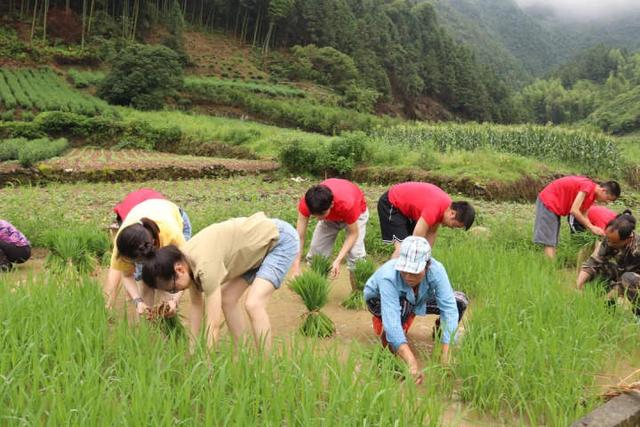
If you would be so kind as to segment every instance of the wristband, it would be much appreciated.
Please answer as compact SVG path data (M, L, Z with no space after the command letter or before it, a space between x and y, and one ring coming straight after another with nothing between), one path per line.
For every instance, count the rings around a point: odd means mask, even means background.
M139 298L132 299L134 300L132 301L135 307L136 305L136 308L138 304L144 301L143 300L141 297L137 297Z

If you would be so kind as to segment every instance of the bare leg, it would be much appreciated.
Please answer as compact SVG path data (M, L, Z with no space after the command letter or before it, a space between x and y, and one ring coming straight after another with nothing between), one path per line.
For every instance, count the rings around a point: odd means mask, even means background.
M209 348L210 348L219 341L220 330L224 319L224 314L222 310L221 295L221 287L217 287L219 288L212 294L207 297L207 310L206 314L207 318L207 325L206 329L207 335L207 343Z
M239 305L239 301L242 295L248 287L248 283L241 276L228 282L221 287L221 300L222 308L229 330L236 341L241 337L245 328L244 323L244 313Z
M353 271L349 270L349 278L352 291L353 292L354 292L358 291L357 286L355 275Z
M270 298L276 288L270 282L261 278L256 278L249 289L245 305L248 314L251 322L255 343L258 348L263 348L265 353L269 353L271 349L272 341L270 321L266 308Z
M555 258L556 254L556 248L551 246L545 246L544 248L544 252L547 257L552 259Z
M120 271L110 268L108 272L107 279L106 283L103 286L103 292L105 299L105 304L107 309L113 309L117 295L118 295L120 286L121 278L122 275Z

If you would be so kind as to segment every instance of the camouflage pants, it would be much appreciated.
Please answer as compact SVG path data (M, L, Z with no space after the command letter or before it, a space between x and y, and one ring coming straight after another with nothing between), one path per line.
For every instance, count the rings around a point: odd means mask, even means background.
M606 280L608 296L610 299L614 299L619 296L626 297L632 304L634 313L640 316L640 274L632 272L620 272L617 268L615 264L604 265L603 271L600 272L599 277Z

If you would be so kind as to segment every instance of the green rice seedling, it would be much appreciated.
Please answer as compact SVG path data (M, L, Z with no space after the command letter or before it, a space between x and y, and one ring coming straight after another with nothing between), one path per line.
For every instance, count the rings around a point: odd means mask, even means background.
M316 254L311 257L310 264L310 268L322 276L326 278L331 270L331 262L329 258L325 256L320 254Z
M354 272L353 272L355 280L356 289L352 291L348 298L342 303L342 306L348 309L355 310L360 310L366 308L363 292L366 281L372 276L376 269L375 263L370 258L364 258L356 262Z
M46 261L47 266L57 271L63 271L69 268L75 269L81 272L90 272L94 270L97 265L97 260L102 258L109 248L110 244L106 235L95 228L85 226L82 226L71 229L54 229L45 234L45 240L50 251Z
M309 312L305 314L303 323L300 329L301 333L306 336L317 337L329 337L335 333L335 326L332 320L319 310L327 303L330 288L330 284L326 277L313 270L310 270L305 272L292 281L290 285L291 289L299 295L302 299Z

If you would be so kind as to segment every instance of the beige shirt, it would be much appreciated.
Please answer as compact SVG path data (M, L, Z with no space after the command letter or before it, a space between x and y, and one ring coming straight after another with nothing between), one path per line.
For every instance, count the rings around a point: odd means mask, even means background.
M207 296L223 284L259 266L269 252L277 242L279 237L278 229L273 221L265 216L262 211L247 218L237 218L210 225L202 230L186 243L183 250L187 257L196 284Z
M168 200L158 199L149 199L135 206L129 213L123 222L114 241L117 241L120 231L126 227L137 222L141 219L146 217L154 221L159 226L159 246L162 247L173 244L180 248L184 245L185 241L183 233L183 220L178 206ZM119 253L116 245L114 245L111 261L111 268L121 271L128 275L134 274L135 266L133 261L124 257L119 257Z

